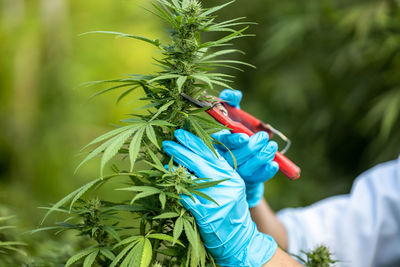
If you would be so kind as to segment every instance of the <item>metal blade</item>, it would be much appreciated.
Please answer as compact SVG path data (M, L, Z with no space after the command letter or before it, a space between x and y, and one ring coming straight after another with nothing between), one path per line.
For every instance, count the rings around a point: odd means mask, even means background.
M212 105L212 104L208 102L204 101L202 101L195 99L184 93L181 93L181 96L195 105L201 108L210 107L211 109Z

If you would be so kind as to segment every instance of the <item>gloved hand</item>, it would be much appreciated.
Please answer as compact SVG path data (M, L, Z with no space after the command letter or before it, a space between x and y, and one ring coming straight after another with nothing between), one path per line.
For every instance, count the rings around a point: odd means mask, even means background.
M277 143L273 141L269 141L269 135L265 132L259 132L249 138L246 134L232 134L227 130L223 130L211 136L225 145L215 145L221 155L229 162L232 167L234 163L231 152L235 158L237 165L237 171L244 180L246 184L246 194L249 207L256 207L264 195L264 182L274 176L279 169L279 165L273 161L278 148ZM239 104L243 94L240 91L227 89L222 91L219 97L231 105L239 108Z
M250 215L245 197L245 183L239 175L222 156L217 157L203 142L200 138L184 130L176 130L174 135L181 144L171 141L163 141L163 149L168 155L173 156L174 161L190 170L199 178L210 178L214 180L230 179L212 187L200 190L215 200L219 205L193 194L195 202L188 196L182 194L182 203L194 216L205 245L215 259L217 263L223 266L261 266L270 260L278 247L272 237L259 232Z

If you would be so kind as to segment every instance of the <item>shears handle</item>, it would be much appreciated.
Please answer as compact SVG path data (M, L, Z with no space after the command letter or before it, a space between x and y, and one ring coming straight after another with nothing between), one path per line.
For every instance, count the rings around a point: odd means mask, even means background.
M206 111L208 113L216 120L225 126L229 127L232 133L244 133L250 136L254 135L256 133L248 128L256 129L260 125L263 123L246 112L250 117L245 126L245 121L239 122L232 119L228 117L220 110L214 107ZM299 178L301 171L299 167L297 166L290 160L278 151L274 159L279 165L279 170L291 180L295 180ZM249 127L245 127L249 124ZM239 111L240 109L235 108ZM251 126L256 126L254 127L250 127Z
M235 121L239 122L254 132L259 132L257 131L264 130L266 129L262 129L263 122L256 118L250 114L239 108L237 108L226 103L227 102L222 102L223 105L228 112L230 118Z

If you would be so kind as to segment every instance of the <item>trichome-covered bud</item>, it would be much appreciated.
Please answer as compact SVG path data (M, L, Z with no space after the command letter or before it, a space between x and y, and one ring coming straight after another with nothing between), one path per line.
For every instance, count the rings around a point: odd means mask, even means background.
M306 253L307 259L306 266L311 267L328 267L333 266L331 265L337 262L337 261L332 259L331 257L332 255L329 250L326 246L321 245L311 252L310 253Z
M180 167L175 168L173 172L175 176L175 178L178 183L186 178L188 175L187 169L182 166L178 166Z
M202 7L200 2L196 0L190 0L189 4L186 10L185 11L189 14L187 15L193 16L197 16L201 14Z

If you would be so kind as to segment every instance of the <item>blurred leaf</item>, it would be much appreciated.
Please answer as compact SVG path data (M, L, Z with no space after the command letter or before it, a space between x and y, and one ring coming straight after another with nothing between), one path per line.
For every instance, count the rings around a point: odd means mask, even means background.
M131 38L139 40L152 44L156 46L159 46L160 44L159 40L152 40L148 38L140 36L133 35L124 33L109 31L90 31L92 32L87 32L80 35L92 34L96 33L107 34L115 35L118 37L122 37Z
M129 150L130 166L130 171L132 172L140 150L142 141L143 134L145 129L143 128L142 128L138 130L137 131L132 138L131 142L129 146Z
M175 212L165 212L167 213L163 213L153 218L156 219L163 219L174 218L179 216L180 215Z
M71 266L73 264L83 258L97 251L98 254L98 248L96 247L90 247L86 249L81 251L70 258L69 259L66 264L65 267ZM96 255L97 257L97 254Z
M195 133L211 150L215 155L216 153L216 152L211 141L210 136L200 125L196 120L196 118L192 116L188 116L187 119L192 127Z
M174 242L174 238L168 235L164 234L151 234L147 236L149 237L147 238L152 238L156 239L163 240L167 241L171 243L174 243ZM182 246L183 247L184 247L183 243L182 243L178 240L175 241L175 244L176 243Z
M150 242L149 239L145 239L144 243L144 247L142 256L141 257L140 267L146 267L150 264L152 257L152 247Z
M168 102L158 109L158 110L153 116L150 121L151 121L158 117L158 115L159 115L163 112L167 110L169 106L170 108L170 106L176 102L173 100Z
M212 8L209 9L201 14L203 16L208 16L213 13L214 13L223 8L231 4L236 1L231 1L222 5L216 6Z
M166 194L163 192L161 192L159 196L159 200L160 200L161 207L164 211L165 208L166 202L167 201L166 198Z
M193 228L191 223L187 220L183 220L184 227L186 236L190 243L193 249L193 251L197 259L199 258L200 252L199 244L198 243L196 231Z
M133 242L126 246L115 258L112 262L110 266L111 267L120 266L122 265L118 265L119 263L126 254L139 242L137 241L135 242Z
M173 232L173 244L177 243L178 240L183 230L183 224L184 219L181 217L179 217L175 222Z
M103 247L105 248L100 248L100 253L107 258L112 261L115 259L115 256L113 252L107 248Z
M153 128L149 123L146 127L146 135L151 142L159 149L160 149L155 132Z
M95 260L99 252L99 251L98 247L97 250L88 255L85 259L83 265L83 267L91 267Z
M113 140L107 147L104 151L104 153L101 160L101 165L100 169L101 171L101 175L103 175L103 172L105 164L118 153L119 149L123 146L126 140L131 136L134 131L135 130L129 130L125 132L120 134L112 139L110 140ZM131 157L131 164L132 162L132 155Z

